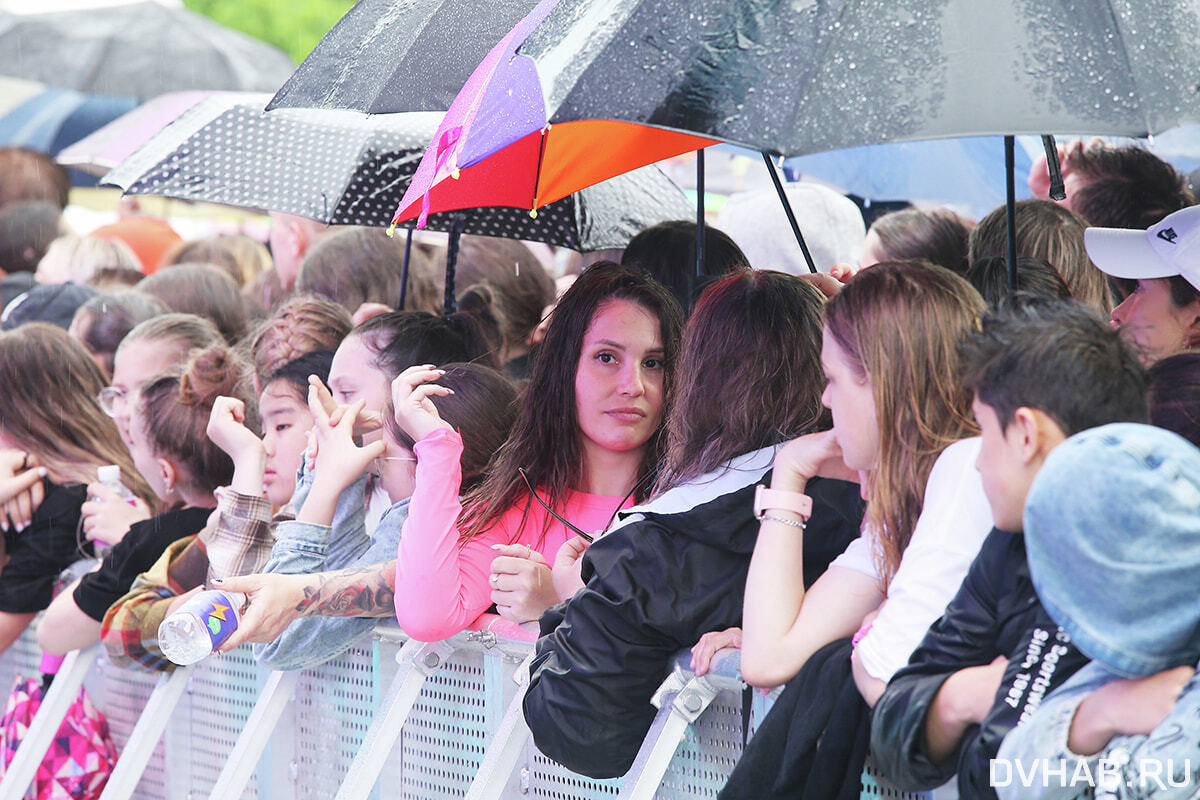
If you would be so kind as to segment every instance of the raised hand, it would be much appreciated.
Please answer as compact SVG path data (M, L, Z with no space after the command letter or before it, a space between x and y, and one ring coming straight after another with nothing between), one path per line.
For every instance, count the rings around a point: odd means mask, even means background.
M35 456L18 450L0 450L0 526L7 530L11 524L20 531L29 525L35 512L44 498L44 488L42 481L47 471L39 465Z
M393 380L391 387L396 422L415 441L419 441L435 429L452 427L441 418L430 397L453 395L453 390L432 382L445 374L445 370L437 369L432 364L409 367Z
M235 464L244 459L262 456L263 450L262 440L245 426L245 407L243 401L233 397L218 396L214 401L206 431L210 440L231 457Z

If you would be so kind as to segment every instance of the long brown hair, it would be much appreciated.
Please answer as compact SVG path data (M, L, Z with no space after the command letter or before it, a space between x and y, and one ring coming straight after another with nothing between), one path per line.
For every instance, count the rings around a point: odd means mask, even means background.
M971 413L971 395L961 380L959 346L967 332L978 330L985 305L977 291L965 280L946 269L924 261L885 261L857 274L826 307L825 328L872 387L880 452L867 489L867 522L876 531L876 561L884 590L895 574L922 509L926 483L935 460L949 444L979 432Z
M642 306L658 319L665 360L663 418L667 418L674 365L679 345L681 311L668 290L647 276L611 262L599 262L584 273L563 296L550 318L547 333L534 359L531 380L524 393L513 432L496 455L483 482L464 499L459 526L464 541L490 527L515 504L524 503L526 518L532 501L519 470L523 467L528 479L551 508L562 510L568 490L579 485L583 475L583 455L576 415L575 376L586 331L599 307L609 300L624 299ZM661 454L663 430L661 426L646 444L641 472L646 476L656 468ZM635 499L645 499L651 484L648 480Z
M1108 315L1113 307L1112 296L1106 276L1089 260L1084 243L1084 231L1088 223L1068 209L1046 200L1027 200L1016 203L1015 222L1018 255L1044 259L1055 268L1070 288L1072 297ZM969 244L969 258L971 263L990 256L1007 257L1006 209L1003 205L986 215L971 233Z
M44 323L29 323L0 335L0 417L0 426L9 438L25 450L36 455L56 483L91 483L97 481L96 467L112 464L120 466L122 483L151 506L157 503L155 494L136 468L113 420L102 411L95 398L106 383L104 375L83 346L58 327Z
M820 400L825 381L820 367L822 296L811 284L782 272L742 270L720 280L705 289L685 327L676 388L668 423L665 464L655 488L655 494L713 471L731 458L816 430L827 416Z

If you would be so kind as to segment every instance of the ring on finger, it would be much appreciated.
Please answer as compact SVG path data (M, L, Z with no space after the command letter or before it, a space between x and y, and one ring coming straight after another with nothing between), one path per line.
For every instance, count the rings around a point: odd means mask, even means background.
M492 573L489 580L493 588L498 588L498 577L499 577L497 573Z

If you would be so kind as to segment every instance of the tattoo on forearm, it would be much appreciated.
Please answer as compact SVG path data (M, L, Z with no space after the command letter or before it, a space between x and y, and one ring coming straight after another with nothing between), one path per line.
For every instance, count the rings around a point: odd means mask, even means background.
M391 616L394 612L394 589L392 585L395 566L394 561L365 567L357 567L312 575L317 582L304 587L305 598L296 607L296 611L303 616L382 617Z

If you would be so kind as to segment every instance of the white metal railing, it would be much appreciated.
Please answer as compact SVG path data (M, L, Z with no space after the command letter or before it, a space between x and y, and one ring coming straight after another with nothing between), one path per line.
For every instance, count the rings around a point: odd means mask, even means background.
M426 644L407 639L392 622L378 625L374 638L313 669L284 673L258 668L247 647L162 677L117 668L94 649L70 656L49 691L43 708L0 787L0 800L17 800L23 795L62 716L82 681L109 722L122 755L101 800L162 800L254 798L338 799L466 797L470 800L513 798L715 798L742 750L742 688L736 655L719 655L708 677L696 678L682 658L655 698L660 710L629 775L619 780L594 780L572 773L536 752L520 710L533 646L528 633L502 624L492 631L467 631L441 643ZM36 648L31 632L0 657L0 686L11 686L14 673L36 674ZM756 697L755 714L764 714L769 702Z

